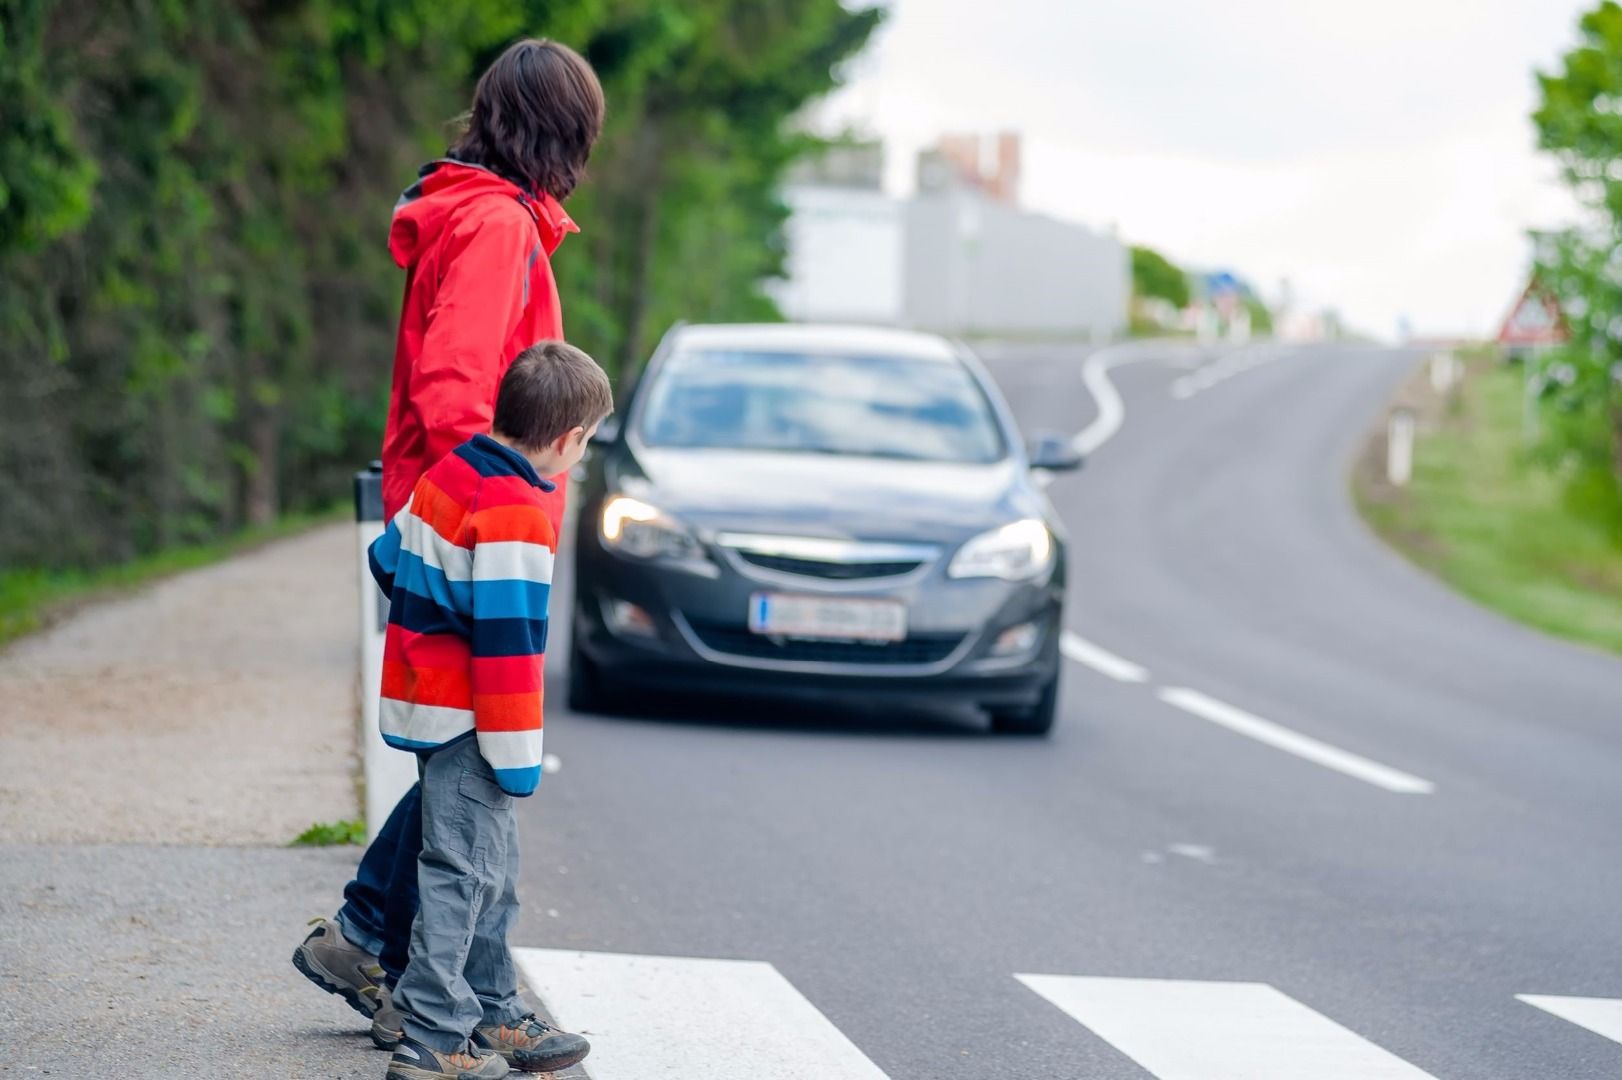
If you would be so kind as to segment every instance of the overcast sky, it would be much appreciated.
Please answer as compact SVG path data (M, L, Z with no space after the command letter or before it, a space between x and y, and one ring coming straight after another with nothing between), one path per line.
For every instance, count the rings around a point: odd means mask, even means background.
M819 118L824 125L848 124L886 139L889 188L910 191L913 153L943 131L1020 130L1025 140L1023 200L1031 208L1119 233L1193 266L1233 268L1275 299L1283 278L1305 304L1337 306L1358 329L1390 337L1405 314L1419 333L1486 333L1496 328L1528 269L1527 227L1555 225L1573 213L1549 159L1537 153L1528 116L1535 98L1534 68L1549 70L1576 39L1576 17L1598 0L1366 0L1344 5L1292 0L1132 0L999 0L893 0L887 24Z

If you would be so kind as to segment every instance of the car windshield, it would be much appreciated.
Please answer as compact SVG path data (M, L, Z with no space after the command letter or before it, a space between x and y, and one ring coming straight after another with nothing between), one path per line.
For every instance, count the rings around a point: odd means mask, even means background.
M650 446L798 452L964 463L991 463L1006 452L1002 436L982 388L961 364L951 361L897 357L737 351L693 351L673 355L661 367L649 392L639 428L643 441Z

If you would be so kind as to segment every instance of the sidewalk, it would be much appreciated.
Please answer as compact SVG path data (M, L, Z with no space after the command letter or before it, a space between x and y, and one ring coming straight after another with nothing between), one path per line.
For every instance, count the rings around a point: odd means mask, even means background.
M174 1078L222 1075L381 1080L388 1057L371 1046L365 1020L335 997L321 993L302 979L288 963L305 917L332 912L357 857L355 848L301 849L129 846L45 846L0 844L0 1040L7 1058L0 1071L26 1075Z
M0 1044L0 1073L165 1078L219 1075L380 1080L389 1059L370 1044L365 1019L299 976L288 960L310 917L333 913L359 856L359 848L288 848L287 843L311 824L357 818L356 561L352 526L328 526L85 611L0 653Z
M356 558L352 526L324 527L231 560L158 583L149 590L90 608L0 654L0 842L285 845L312 823L356 818L357 650Z

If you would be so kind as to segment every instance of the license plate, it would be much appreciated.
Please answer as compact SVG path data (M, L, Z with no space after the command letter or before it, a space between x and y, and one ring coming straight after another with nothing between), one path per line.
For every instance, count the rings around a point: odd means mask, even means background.
M904 604L894 601L763 593L752 596L749 618L749 630L759 634L799 638L856 640L880 642L900 641L906 637L907 610Z

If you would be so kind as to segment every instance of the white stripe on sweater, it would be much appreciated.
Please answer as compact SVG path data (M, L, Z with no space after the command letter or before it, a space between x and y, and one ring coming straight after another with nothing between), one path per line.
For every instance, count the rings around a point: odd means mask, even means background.
M408 509L401 512L397 520L401 536L402 551L418 556L426 566L443 571L447 579L454 582L465 582L472 578L472 552L447 540L424 521L413 514Z
M474 581L521 580L551 584L555 559L553 551L541 545L522 541L503 541L477 544L472 561L472 577Z
M480 752L492 769L524 768L535 767L542 765L542 730L538 728L527 731L491 731L481 732L477 735Z
M431 745L440 745L474 729L474 714L472 710L412 703L383 696L380 702L379 726L383 735Z

